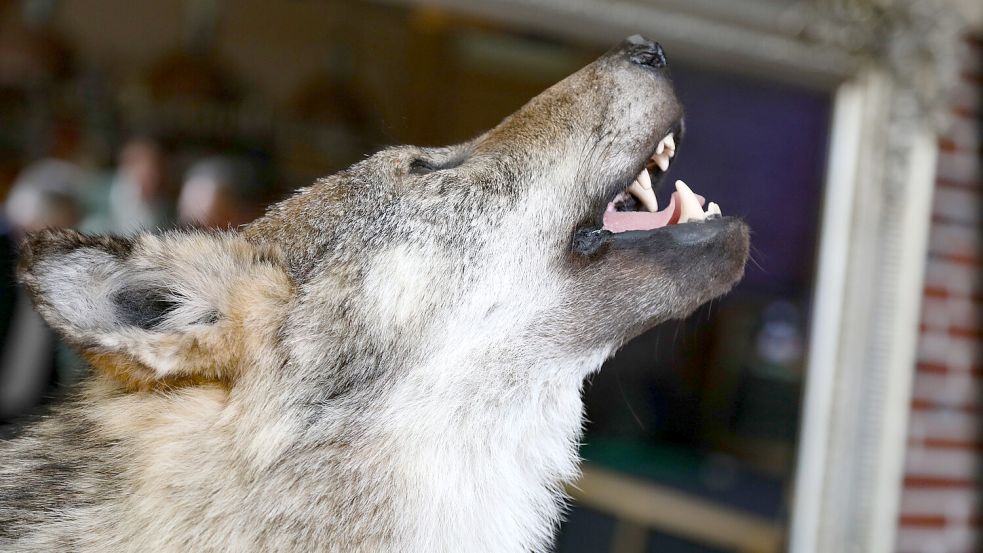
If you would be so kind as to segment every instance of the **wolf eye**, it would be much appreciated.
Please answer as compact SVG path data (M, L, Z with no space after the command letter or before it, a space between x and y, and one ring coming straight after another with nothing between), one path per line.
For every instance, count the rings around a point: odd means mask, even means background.
M430 160L419 158L415 158L410 164L409 173L419 175L428 174L437 171L452 169L460 166L464 162L463 158L456 158L447 160L440 163L436 163Z
M412 174L427 174L438 170L437 166L426 160L417 158L411 162L409 172Z

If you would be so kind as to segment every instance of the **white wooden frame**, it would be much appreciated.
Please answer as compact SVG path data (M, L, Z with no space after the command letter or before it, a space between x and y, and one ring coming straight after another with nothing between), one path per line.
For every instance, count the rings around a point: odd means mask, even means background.
M780 549L783 538L781 525L758 516L745 513L733 508L724 507L710 501L657 484L592 466L584 466L581 478L568 491L579 504L613 516L617 520L610 550L617 553L641 553L646 550L648 530L653 528L700 543L739 553L777 553Z
M829 92L834 100L811 334L788 550L797 553L887 553L893 550L904 453L936 151L937 112L945 82L953 82L958 19L944 0L816 0L793 3L704 0L430 0L426 3L549 34L610 45L631 34L643 33L660 41L672 57L709 67L797 83ZM419 0L380 0L415 5Z

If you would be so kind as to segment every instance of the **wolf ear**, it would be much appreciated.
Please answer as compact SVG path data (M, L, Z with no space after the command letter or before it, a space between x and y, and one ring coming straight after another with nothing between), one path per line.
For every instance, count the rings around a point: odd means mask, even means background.
M173 386L208 381L230 382L241 369L256 341L248 326L255 325L259 336L278 326L276 318L287 311L282 305L292 296L292 286L275 251L254 246L232 233L173 232L160 235L146 234L133 238L88 236L71 230L46 230L30 235L21 250L20 277L45 320L79 350L94 367L116 378L129 388L145 389L161 385Z

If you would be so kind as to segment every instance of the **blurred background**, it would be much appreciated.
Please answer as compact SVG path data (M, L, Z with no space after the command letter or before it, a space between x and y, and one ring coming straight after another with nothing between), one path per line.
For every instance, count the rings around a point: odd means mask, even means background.
M55 225L109 234L186 225L226 228L247 222L290 191L347 166L388 143L436 145L463 141L492 126L539 92L594 59L617 40L575 39L558 18L555 32L513 25L473 12L413 2L206 0L0 0L0 359L0 422L25 413L85 372L79 360L50 333L14 281L17 243L26 231ZM679 177L753 228L753 259L738 289L683 322L663 325L627 345L586 387L588 428L582 449L588 473L556 544L557 552L669 552L780 551L786 541L801 413L833 103L829 90L679 56L667 47L680 97L687 108L687 136L667 182ZM979 312L983 299L979 278L980 130L981 41L971 35L963 39L956 97L946 109L957 122L941 140L928 272L923 301L922 336L912 406L912 449L974 458L982 446L976 422L983 366ZM970 552L981 521L974 468L910 469L899 519L898 551ZM970 360L952 366L951 347L964 347ZM971 284L956 291L947 285L954 270ZM770 7L794 1L741 1L727 4ZM960 341L939 345L939 331Z

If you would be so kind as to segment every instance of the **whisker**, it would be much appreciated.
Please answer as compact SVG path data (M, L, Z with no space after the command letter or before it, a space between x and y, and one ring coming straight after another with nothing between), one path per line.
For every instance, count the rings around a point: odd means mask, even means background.
M749 248L748 259L762 272L768 274L768 271L760 264L756 258L756 254L760 256L763 252L757 248L755 246L752 242Z
M647 431L647 430L643 422L631 404L622 385L620 373L616 372L615 376L618 387L622 397L632 416L638 425L643 431Z

